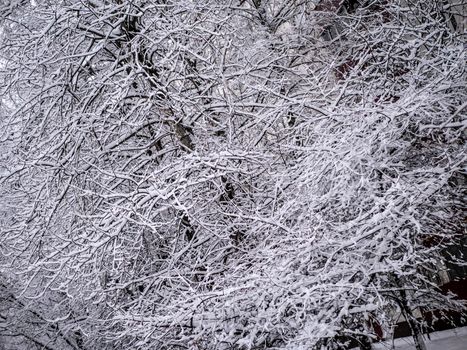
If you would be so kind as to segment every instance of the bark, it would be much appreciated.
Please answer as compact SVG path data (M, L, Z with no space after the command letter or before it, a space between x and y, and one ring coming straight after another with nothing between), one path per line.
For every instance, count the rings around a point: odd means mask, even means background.
M408 305L406 291L401 289L400 293L400 297L399 304L401 308L403 314L411 330L416 350L427 350L426 345L423 338L422 332L420 326L415 317L411 309Z

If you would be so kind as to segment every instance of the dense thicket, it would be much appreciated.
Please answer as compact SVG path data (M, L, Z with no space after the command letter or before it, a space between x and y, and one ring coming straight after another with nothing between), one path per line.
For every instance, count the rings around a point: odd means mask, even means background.
M0 334L11 343L54 349L300 349L343 346L346 339L376 338L380 326L387 333L398 312L403 313L417 335L421 329L413 310L461 310L462 304L438 292L439 276L448 264L460 264L459 256L446 253L462 239L465 150L466 81L465 60L465 2L381 0L360 1L198 0L64 0L60 1L10 1L3 5L0 59L2 151L0 238L0 286L7 310L0 309Z

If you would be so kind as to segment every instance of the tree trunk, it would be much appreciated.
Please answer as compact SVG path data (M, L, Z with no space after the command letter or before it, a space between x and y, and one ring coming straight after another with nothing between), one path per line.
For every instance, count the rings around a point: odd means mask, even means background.
M426 345L424 341L421 329L412 311L408 305L407 300L406 293L403 289L400 293L401 298L399 302L401 308L405 318L410 328L413 337L416 350L427 350Z

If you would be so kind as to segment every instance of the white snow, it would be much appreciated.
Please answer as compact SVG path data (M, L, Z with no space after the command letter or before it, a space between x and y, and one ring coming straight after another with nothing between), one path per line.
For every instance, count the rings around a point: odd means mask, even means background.
M426 346L427 344L427 350L467 350L467 327L462 327L460 328L430 333L430 340L425 335ZM414 343L412 337L394 339L394 350L411 350L415 349ZM391 340L373 345L374 350L380 350L393 349Z

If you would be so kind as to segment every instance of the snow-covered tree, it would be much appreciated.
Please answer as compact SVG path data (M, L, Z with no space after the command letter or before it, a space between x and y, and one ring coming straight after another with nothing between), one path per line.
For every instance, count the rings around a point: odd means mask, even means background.
M2 147L5 152L0 191L4 204L0 219L1 276L18 284L8 292L34 314L29 331L20 333L26 338L42 326L46 333L59 328L48 348L111 349L297 349L345 347L352 337L364 344L390 327L396 313L401 310L423 348L420 331L424 321L414 318L414 310L462 310L464 304L438 291L437 275L446 263L463 263L446 253L462 239L465 145L466 79L462 18L465 2L381 0L368 1L190 0L168 1L144 0L32 1L3 4L1 57ZM24 317L9 319L10 329L27 329Z

